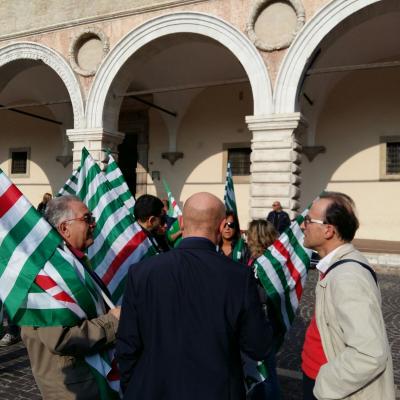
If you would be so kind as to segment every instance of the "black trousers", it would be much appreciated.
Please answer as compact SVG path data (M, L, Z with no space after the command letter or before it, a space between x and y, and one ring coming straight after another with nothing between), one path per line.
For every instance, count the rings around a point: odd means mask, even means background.
M317 400L316 398L313 394L313 389L315 385L315 380L312 379L303 373L303 400Z

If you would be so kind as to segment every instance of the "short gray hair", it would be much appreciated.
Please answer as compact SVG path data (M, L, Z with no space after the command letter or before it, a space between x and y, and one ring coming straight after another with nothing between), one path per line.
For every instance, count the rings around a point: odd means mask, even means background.
M76 196L72 195L63 195L65 196L56 197L48 202L47 205L44 216L47 221L55 228L57 229L58 225L64 220L71 219L75 217L74 213L68 205L72 202L82 202L82 200Z

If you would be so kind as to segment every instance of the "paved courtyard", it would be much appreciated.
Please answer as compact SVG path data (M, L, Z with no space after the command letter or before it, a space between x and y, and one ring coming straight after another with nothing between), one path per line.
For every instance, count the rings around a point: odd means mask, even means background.
M316 271L311 271L309 275L297 317L293 327L289 333L284 345L278 355L278 370L284 400L301 400L300 354L306 328L312 315L314 303L314 291L317 275ZM24 346L20 343L6 348L0 348L0 399L7 400L29 399L33 400L41 398L32 376L29 363ZM377 271L382 293L383 309L385 319L394 362L395 384L400 388L400 298L399 294L400 280L400 268L382 269Z

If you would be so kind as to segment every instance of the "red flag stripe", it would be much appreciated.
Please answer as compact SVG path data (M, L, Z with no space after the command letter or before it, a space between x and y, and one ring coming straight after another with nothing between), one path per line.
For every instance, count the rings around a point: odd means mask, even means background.
M75 303L75 301L65 292L61 292L53 296L53 298L59 301L71 303Z
M9 210L18 200L22 195L22 194L19 190L15 185L11 185L0 197L0 218L4 216Z
M58 285L56 283L52 278L48 277L50 276L41 275L37 275L35 279L35 283L44 290L46 290L46 291Z
M142 230L131 238L115 258L102 278L103 282L108 285L122 264L132 253L146 238L146 234Z
M45 275L37 275L35 279L35 283L44 290L47 291L53 288L58 286L54 280L50 277ZM65 291L62 291L54 295L52 295L53 298L60 301L72 303L76 303L75 302Z
M278 240L276 240L273 244L273 245L276 249L286 260L286 264L292 277L295 282L295 287L297 298L300 300L303 288L302 287L301 282L301 278L299 273L292 262L289 253L282 243Z

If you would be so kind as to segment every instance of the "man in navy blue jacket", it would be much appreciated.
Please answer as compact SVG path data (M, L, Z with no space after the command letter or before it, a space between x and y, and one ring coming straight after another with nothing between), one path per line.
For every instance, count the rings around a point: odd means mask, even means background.
M245 393L240 350L257 360L265 360L271 345L272 331L262 311L252 270L217 253L215 248L225 221L225 208L219 199L208 193L197 193L186 201L183 213L184 237L180 245L174 250L148 259L130 268L117 337L117 356L121 373L121 384L125 399L158 400L234 400L245 399Z

